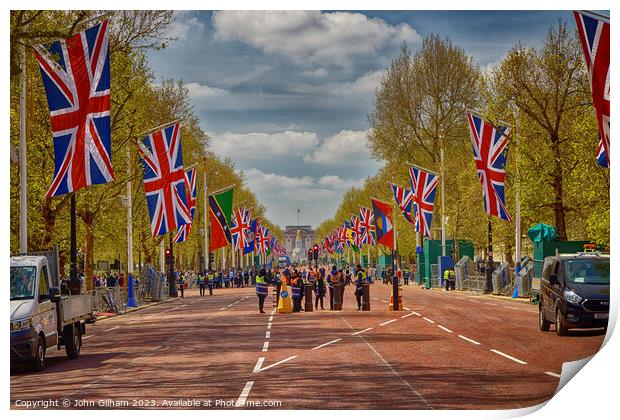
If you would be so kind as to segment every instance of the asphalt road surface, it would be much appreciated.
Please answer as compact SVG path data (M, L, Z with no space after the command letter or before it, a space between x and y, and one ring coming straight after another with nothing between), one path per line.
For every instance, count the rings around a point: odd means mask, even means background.
M271 294L265 304L267 314L259 314L254 288L217 289L214 296L199 297L196 290L189 291L185 298L164 303L88 325L80 359L69 361L62 350L48 351L48 368L37 373L15 368L11 373L11 408L143 408L396 409L491 409L528 407L549 400L557 387L563 363L592 355L599 349L604 338L603 330L577 331L565 337L539 331L537 324L537 308L533 305L440 290L423 290L416 286L404 286L404 311L392 312L387 310L391 286L376 284L371 287L371 312L357 312L352 286L345 288L344 311L332 312L328 310L291 314L274 314Z

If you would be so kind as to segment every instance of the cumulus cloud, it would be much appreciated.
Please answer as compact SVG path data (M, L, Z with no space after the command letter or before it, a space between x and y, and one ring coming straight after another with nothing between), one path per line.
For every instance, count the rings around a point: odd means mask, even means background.
M355 165L364 164L371 160L368 148L367 131L342 130L342 131L325 139L322 144L311 153L303 158L304 162L321 164L326 165L344 165L342 164Z
M316 69L312 70L308 70L301 73L302 76L307 76L315 78L323 78L327 76L329 72L324 68L323 67Z
M370 18L361 13L343 12L299 11L221 11L213 14L212 19L215 30L216 38L223 40L239 40L269 53L283 54L299 61L323 62L344 66L349 66L353 57L372 54L387 44L406 41L411 43L420 41L421 37L410 25L404 23L394 26L378 18Z
M293 131L285 131L278 133L254 133L244 134L228 132L220 134L210 134L211 138L211 150L221 156L227 156L234 160L256 160L279 156L301 156L314 150L319 143L317 133Z
M347 82L335 85L332 85L330 90L334 93L339 94L366 94L374 92L379 86L380 88L381 81L387 70L383 69L381 70L370 71L351 82Z
M198 18L194 12L188 11L174 11L174 19L170 25L166 29L166 36L177 39L180 41L186 39L189 31L198 32L203 31L204 25Z
M315 184L315 180L311 176L297 177L293 177L272 173L266 173L257 169L253 168L243 172L251 189L262 190L269 190L273 189L280 190L286 190L312 186Z
M194 99L209 97L220 96L224 95L229 92L223 89L217 87L213 87L194 82L185 83L185 87L189 90L190 96Z

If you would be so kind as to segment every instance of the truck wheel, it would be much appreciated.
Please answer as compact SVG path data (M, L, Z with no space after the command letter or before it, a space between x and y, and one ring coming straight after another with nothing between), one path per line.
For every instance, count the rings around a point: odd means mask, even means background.
M46 364L46 350L45 341L40 335L37 340L35 356L31 363L32 369L36 371L41 371L45 368Z
M539 307L539 326L540 330L546 332L550 330L550 325L551 323L545 318L542 304L540 304Z
M556 311L556 332L558 336L564 336L566 335L568 330L563 321L561 310L558 308Z
M80 328L73 325L65 326L64 339L66 354L69 359L77 359L79 356L81 348L81 333Z

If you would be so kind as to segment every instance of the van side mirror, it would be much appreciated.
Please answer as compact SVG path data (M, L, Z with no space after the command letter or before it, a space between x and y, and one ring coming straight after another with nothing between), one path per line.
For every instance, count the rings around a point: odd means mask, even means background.
M558 283L557 273L551 273L549 279L550 284L554 284Z
M61 297L60 293L60 289L56 287L50 287L49 292L50 290L50 300L55 303L60 301L60 297Z

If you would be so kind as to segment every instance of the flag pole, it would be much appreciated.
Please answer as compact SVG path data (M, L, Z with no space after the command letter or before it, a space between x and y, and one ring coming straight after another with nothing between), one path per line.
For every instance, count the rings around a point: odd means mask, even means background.
M206 157L205 160L205 170L203 174L203 189L204 211L204 257L205 261L206 273L208 273L212 267L210 267L209 252L209 240L208 217L208 202L206 168Z
M446 256L446 238L445 227L445 187L444 180L445 176L444 165L444 149L445 129L440 128L438 132L440 144L440 166L441 188L441 234L442 252L442 256Z
M26 99L27 86L26 73L26 49L23 44L20 49L21 63L20 86L20 139L19 162L20 198L20 214L19 235L20 253L26 253L28 249L27 240L27 209L27 156L26 133L27 126Z
M127 306L132 307L137 307L134 294L133 267L133 232L132 209L132 193L131 170L131 143L127 142L127 171L128 179L126 187L127 191L126 193L127 217L127 277L128 299Z
M516 277L521 269L521 229L520 206L520 186L518 174L519 173L518 160L518 142L514 142L515 151L516 181L516 198L515 243L515 286L516 284ZM518 128L518 109L514 109L515 127L514 133L512 134L512 138L516 139L516 135Z

